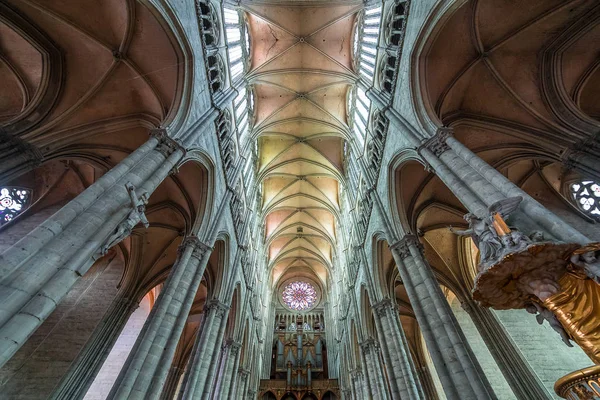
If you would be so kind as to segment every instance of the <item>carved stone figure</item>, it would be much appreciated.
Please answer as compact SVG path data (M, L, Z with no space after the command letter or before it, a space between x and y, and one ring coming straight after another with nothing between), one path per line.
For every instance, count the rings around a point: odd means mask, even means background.
M536 230L537 231L533 231L529 236L529 239L534 243L538 243L546 241L544 234L542 231Z
M570 337L554 314L554 313L547 309L536 303L531 303L525 306L526 311L532 314L536 315L536 319L539 324L543 324L544 320L548 321L549 325L561 336L563 342L569 347L573 347L570 341Z
M598 254L600 251L600 243L591 243L573 252L573 253L570 259L573 264L581 268L588 277L600 285L600 260L598 260Z
M450 231L458 235L467 236L471 236L480 253L480 269L486 270L485 267L494 263L506 254L524 249L531 243L527 237L518 231L511 231L506 225L503 219L516 209L522 200L522 197L518 196L501 200L491 205L488 209L488 214L485 218L480 218L473 214L469 213L463 217L469 222L469 229L465 230L455 230L450 226Z
M118 225L113 234L109 237L104 245L101 249L101 254L105 255L109 249L120 242L131 234L131 232L136 225L141 222L146 228L150 225L144 213L146 204L148 203L148 193L144 192L138 197L135 191L134 185L128 182L125 186L128 192L132 209L126 219Z

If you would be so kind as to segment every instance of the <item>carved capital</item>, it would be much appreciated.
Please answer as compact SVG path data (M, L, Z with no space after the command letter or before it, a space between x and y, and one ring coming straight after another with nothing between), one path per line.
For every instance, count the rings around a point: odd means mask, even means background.
M374 303L373 308L380 317L382 317L386 315L388 309L393 309L393 305L390 298L386 298L375 304Z
M219 301L219 300L214 299L206 303L205 308L206 312L214 312L216 316L222 318L230 307L230 306Z
M379 350L379 346L378 341L371 337L361 343L360 346L363 351L364 354L366 355L370 354L371 351L376 352L380 351Z
M420 155L423 149L427 149L434 153L438 157L442 155L445 152L450 149L449 145L446 143L446 139L453 134L453 129L449 127L439 127L435 135L423 142L417 150Z
M180 150L185 153L185 148L179 143L175 140L169 137L165 128L157 128L150 130L150 136L156 137L159 142L156 148L157 152L158 151L166 157L168 157L177 150Z

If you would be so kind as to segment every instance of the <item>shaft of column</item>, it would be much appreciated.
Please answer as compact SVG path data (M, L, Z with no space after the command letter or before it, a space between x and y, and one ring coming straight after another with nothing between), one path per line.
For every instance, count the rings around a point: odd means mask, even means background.
M32 231L0 255L0 283L44 246L67 228L70 223L94 203L104 193L142 161L160 143L157 137L151 137L150 139L106 173L71 201Z
M154 349L158 349L160 355L160 349L164 349L160 358L157 369L151 380L151 384L150 389L146 398L158 398L162 391L162 387L168 376L168 371L173 359L182 333L185 327L191 309L207 265L210 254L209 249L205 248L200 251L196 247L192 253L192 262L190 266L193 277L191 282L184 292L185 285L180 285L179 290L186 294L183 304L174 304L173 313L177 318L171 332L159 342L155 340Z
M399 370L399 365L393 362L391 352L395 352L395 350L387 340L390 336L390 331L389 326L382 316L379 308L376 303L374 306L374 318L380 343L382 343L382 348L384 360L391 390L390 394L393 400L401 399L399 386L402 384L398 376Z
M427 163L429 163L437 175L447 187L451 189L453 193L466 208L476 215L480 217L487 215L487 207L485 203L481 201L475 193L473 193L463 180L462 180L439 159L433 152L426 148L422 148L420 153Z
M202 331L202 335L196 339L200 341L199 342L191 362L188 366L189 376L186 382L186 386L181 391L180 399L186 399L206 398L202 396L206 390L210 391L211 387L211 368L216 368L214 360L218 352L218 348L216 348L217 340L222 325L226 324L229 307L217 300L213 300L207 307L208 316L206 326ZM208 396L210 392L205 395Z
M171 366L169 370L168 377L167 379L160 397L161 400L171 400L174 398L178 385L180 378L183 373L183 369L179 367L175 366Z
M127 182L133 184L139 193L152 193L184 155L182 149L175 149L169 153L162 147L155 149L155 139L151 139L142 152L124 164L136 163L133 167L120 175L116 173L104 181L99 180L92 191L85 191L70 202L53 216L4 253L4 261L11 261L15 255L24 255L19 264L9 262L10 268L3 264L10 275L1 277L0 295L0 366L4 365L50 314L79 279L90 268L105 242L123 223L127 223L132 207L130 194L125 187ZM103 185L112 187L117 178L121 178L115 190L105 191ZM115 168L122 170L127 168L120 164Z
M446 385L451 384L452 392L458 394L460 399L497 399L489 383L471 350L446 299L445 298L429 264L424 260L417 237L407 235L402 241L408 254L407 261L411 261L413 265L407 267L405 271L400 270L402 274L409 275L415 288L413 296L409 295L413 305L413 297L421 307L421 319L428 320L431 330L426 331L430 339L426 339L429 348L430 342L437 342L444 364L439 366L450 374L445 381ZM438 370L438 363L435 368Z
M199 373L198 369L202 363L201 357L207 355L197 349L201 348L205 348L209 336L214 323L216 311L213 303L209 303L205 305L202 321L196 336L190 360L185 372L181 390L178 395L178 400L184 399L184 394L190 387L192 392L197 383L199 377Z
M219 355L224 339L224 335L228 320L227 316L223 317L220 324L219 329L209 349L213 348L212 349L212 358L209 364L208 372L206 378L206 383L204 387L204 391L202 392L203 398L209 398L215 386L216 382L216 373L218 366Z
M167 377L168 369L171 365L177 343L183 329L208 259L209 248L200 242L197 238L192 236L185 239L180 247L180 255L166 281L161 292L127 361L110 393L109 398L158 398Z
M388 332L382 342L384 348L389 346L390 360L393 379L396 381L399 392L400 399L417 400L424 398L423 390L421 386L405 335L398 314L393 305L390 299L385 299L377 305L376 311L380 318L385 331Z
M584 244L590 242L587 237L563 221L553 213L548 210L527 193L517 186L502 174L479 157L469 149L453 137L450 136L446 138L446 142L450 148L468 164L507 197L519 196L524 197L520 207L527 215L554 236L564 241Z
M362 362L364 366L364 375L363 384L366 390L365 391L368 395L368 399L378 399L378 395L375 373L375 368L370 357L368 353L369 349L365 346L364 342L360 344Z
M215 392L213 398L218 397L224 399L228 399L230 394L231 389L233 382L233 376L239 353L239 350L241 346L239 343L233 341L228 344L229 348L227 354L226 362L221 386Z

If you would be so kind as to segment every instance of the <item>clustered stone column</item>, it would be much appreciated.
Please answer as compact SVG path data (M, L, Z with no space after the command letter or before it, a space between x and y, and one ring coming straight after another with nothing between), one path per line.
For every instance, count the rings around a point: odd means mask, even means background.
M219 345L223 340L223 333L230 307L227 305L217 300L212 300L206 304L204 312L203 325L202 331L197 335L191 359L185 374L182 389L180 390L179 399L209 398L212 384L212 377L216 368Z
M517 224L527 234L534 230L542 230L548 235L563 241L583 244L590 241L586 237L543 206L523 190L517 186L501 173L483 160L452 136L452 128L440 128L436 135L424 142L418 149L424 160L429 163L438 176L469 211L481 217L486 216L488 206L507 197L521 196L523 200L518 211L512 216Z
M171 366L168 374L167 379L160 397L161 400L172 400L177 390L179 381L184 372L184 369L178 366Z
M196 236L190 236L184 240L180 247L178 258L156 301L146 322L122 370L109 395L108 399L157 399L162 392L176 349L202 278L210 253L210 247L202 243Z
M382 366L379 354L380 348L376 340L372 338L368 338L361 343L360 345L364 358L366 369L366 373L368 381L368 385L371 393L371 399L378 400L388 400L388 390L383 373L383 366Z
M247 397L248 387L248 382L250 371L246 369L240 367L238 375L239 373L238 383L236 386L235 398L243 398L245 394Z
M231 389L233 385L235 366L237 365L239 358L239 351L241 348L242 344L233 340L228 340L222 350L222 369L217 388L215 391L215 397L218 392L218 396L226 400L231 393Z
M412 306L446 395L449 400L456 399L467 400L497 399L490 385L467 342L430 266L423 257L421 245L416 237L412 235L406 235L403 239L390 246Z
M362 371L359 367L349 372L350 374L352 385L351 389L353 393L353 398L356 400L366 399L370 398L370 394L367 388L366 382L364 380L364 376Z
M395 400L418 400L424 398L423 392L409 348L407 340L399 318L399 314L389 298L374 304L375 318L382 345L384 358L386 365L391 388L391 397Z
M125 221L132 210L130 194L126 188L128 184L134 185L137 194L147 193L151 194L171 172L184 155L185 151L179 144L166 136L165 130L156 130L150 139L57 212L14 245L0 255L0 366L4 365L53 311L73 286L89 269L98 257L102 247L115 231Z

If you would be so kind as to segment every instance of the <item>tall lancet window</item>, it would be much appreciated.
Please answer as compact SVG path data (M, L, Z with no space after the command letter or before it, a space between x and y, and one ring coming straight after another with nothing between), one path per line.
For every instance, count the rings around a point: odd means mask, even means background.
M20 187L2 187L0 190L0 227L12 220L28 208L31 202L31 190Z
M573 197L579 208L594 219L600 219L600 185L592 180L585 180L571 185L571 190Z
M230 73L232 83L236 81L242 74L244 67L242 49L242 34L240 16L237 10L227 5L224 8L224 17L227 45L227 50Z
M349 98L349 103L352 111L351 116L351 126L355 133L361 148L364 146L367 133L371 101L367 97L365 92L362 88L358 87L353 91L351 91Z
M376 7L368 8L364 11L361 22L357 27L357 31L355 34L355 51L358 50L358 57L359 63L358 67L360 76L368 83L372 85L375 72L380 29L382 10L380 5Z

